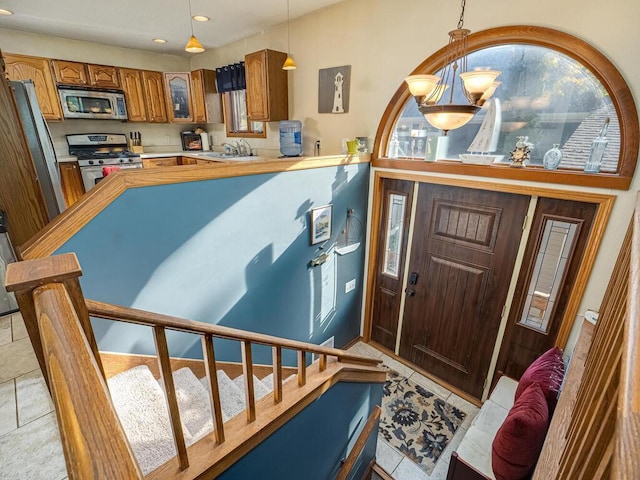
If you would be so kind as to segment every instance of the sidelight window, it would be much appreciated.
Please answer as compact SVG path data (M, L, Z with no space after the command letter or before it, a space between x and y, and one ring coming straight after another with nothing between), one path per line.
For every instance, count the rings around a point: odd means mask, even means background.
M538 251L534 268L528 287L526 302L519 324L529 327L544 333L548 332L551 317L558 294L562 287L565 275L577 236L578 224L556 219L549 218L544 222L544 230Z
M388 219L386 233L383 267L382 273L398 279L400 268L401 248L403 239L404 223L407 196L393 193L388 196Z

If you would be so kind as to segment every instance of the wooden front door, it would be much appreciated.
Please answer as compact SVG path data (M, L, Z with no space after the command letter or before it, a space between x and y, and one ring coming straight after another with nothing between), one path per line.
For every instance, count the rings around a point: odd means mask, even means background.
M399 354L403 357L450 384L479 399L482 395L522 233L522 227L530 200L528 196L431 184L420 184L412 245Z

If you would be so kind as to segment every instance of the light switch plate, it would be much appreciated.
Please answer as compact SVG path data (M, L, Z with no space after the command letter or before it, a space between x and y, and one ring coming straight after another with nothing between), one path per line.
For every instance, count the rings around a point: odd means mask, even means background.
M355 289L356 285L356 281L357 280L353 279L350 281L346 282L345 287L345 293L347 293Z

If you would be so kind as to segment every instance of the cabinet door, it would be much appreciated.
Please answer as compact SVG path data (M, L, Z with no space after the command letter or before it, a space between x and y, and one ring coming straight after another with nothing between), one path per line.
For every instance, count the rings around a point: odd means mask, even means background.
M149 71L142 71L142 78L145 102L148 121L154 123L164 123L168 122L167 111L163 79L163 75L161 72Z
M106 88L120 88L120 84L116 67L100 65L88 64L87 66L89 81L89 85Z
M143 122L147 121L147 117L144 102L141 71L135 69L121 68L119 70L120 82L124 91L127 104L128 121L133 122Z
M193 112L193 120L197 123L207 123L207 116L205 99L204 80L202 70L199 70L191 72L191 77Z
M178 166L178 157L162 157L160 158L149 158L143 159L143 168L152 168L166 166Z
M269 116L267 84L267 67L266 50L262 50L245 56L246 93L247 109L248 117L254 121L264 121L268 120Z
M165 73L164 75L167 98L169 121L175 123L193 123L193 111L191 89L191 78L189 73Z
M52 63L57 83L72 85L87 85L88 83L86 69L83 63L60 60L52 60Z
M10 54L3 54L5 62L5 67L7 75L10 80L24 80L31 79L34 84L39 105L45 119L50 120L62 120L62 113L58 95L49 63L48 59L44 58Z
M247 110L249 119L253 121L279 121L288 119L288 80L287 71L281 69L286 57L286 53L270 50L263 50L245 56L245 66L247 101Z
M66 205L69 207L76 202L83 196L85 192L79 167L77 162L59 162L59 168L62 188Z

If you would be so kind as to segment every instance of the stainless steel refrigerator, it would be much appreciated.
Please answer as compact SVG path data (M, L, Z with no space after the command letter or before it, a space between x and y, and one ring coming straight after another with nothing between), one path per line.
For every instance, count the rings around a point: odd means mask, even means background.
M38 182L40 186L49 218L51 221L66 208L61 186L57 160L49 130L39 107L33 82L29 80L10 82L25 135L35 168ZM9 225L12 220L8 218Z

